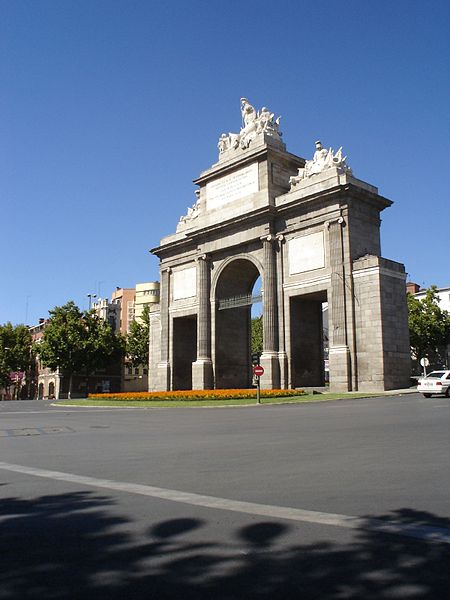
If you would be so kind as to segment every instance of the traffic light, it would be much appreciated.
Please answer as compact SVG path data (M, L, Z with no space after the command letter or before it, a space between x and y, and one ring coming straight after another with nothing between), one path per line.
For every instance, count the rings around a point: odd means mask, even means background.
M259 365L260 363L260 359L261 353L259 352L254 352L256 353L252 353L251 356L252 365Z

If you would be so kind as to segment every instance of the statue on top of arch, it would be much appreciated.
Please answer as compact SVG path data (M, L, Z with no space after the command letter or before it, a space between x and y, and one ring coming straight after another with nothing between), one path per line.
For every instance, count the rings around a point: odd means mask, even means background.
M219 155L231 149L247 149L256 136L262 133L280 140L282 135L279 130L280 116L274 120L274 113L264 106L259 112L252 106L246 98L241 98L240 101L242 120L242 126L239 133L222 133L218 142Z
M327 149L323 147L321 142L318 140L315 144L316 148L312 160L306 160L304 168L298 168L298 175L290 177L289 182L291 186L291 190L300 182L333 167L339 169L337 170L341 173L353 174L351 168L347 165L346 160L347 157L342 157L342 147L336 152L331 148Z

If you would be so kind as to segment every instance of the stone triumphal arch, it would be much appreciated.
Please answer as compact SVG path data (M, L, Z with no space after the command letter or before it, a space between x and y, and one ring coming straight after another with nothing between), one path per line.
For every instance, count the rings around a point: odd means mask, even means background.
M239 133L221 134L218 144L219 160L196 179L196 201L180 219L175 233L162 239L160 245L151 251L160 258L161 298L159 307L152 307L150 323L150 388L154 390L228 388L248 387L251 383L250 328L254 283L260 276L262 280L263 323L262 386L272 389L323 385L328 372L331 390L383 390L408 385L410 360L405 287L405 271L403 265L381 257L380 238L380 212L393 203L378 194L377 188L356 178L347 163L341 148L336 152L317 141L312 159L306 160L287 152L279 127L280 121L266 108L257 111L246 99L241 99L242 125Z

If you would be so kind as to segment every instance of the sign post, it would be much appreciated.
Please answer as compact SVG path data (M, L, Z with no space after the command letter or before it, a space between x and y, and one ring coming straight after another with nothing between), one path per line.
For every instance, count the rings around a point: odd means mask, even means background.
M428 376L427 375L426 368L430 364L428 358L425 357L420 359L420 363L423 368L424 373L424 377Z
M264 374L264 368L260 365L258 364L253 367L253 372L256 378L257 382L257 404L261 404L260 397L260 376Z

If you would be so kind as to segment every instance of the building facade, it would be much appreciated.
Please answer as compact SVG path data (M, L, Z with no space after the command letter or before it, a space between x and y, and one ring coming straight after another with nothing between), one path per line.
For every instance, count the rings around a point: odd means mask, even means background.
M142 322L142 312L146 306L154 305L159 303L159 282L147 282L145 283L138 283L135 288L116 288L112 295L111 302L118 307L118 312L119 328L122 335L129 334L132 321ZM122 391L126 392L139 391L147 391L149 386L148 379L148 365L133 365L126 356L123 362L122 381Z
M134 318L134 312L135 288L123 288L117 287L115 291L112 293L111 302L119 306L119 329L123 336L129 331L129 327Z

